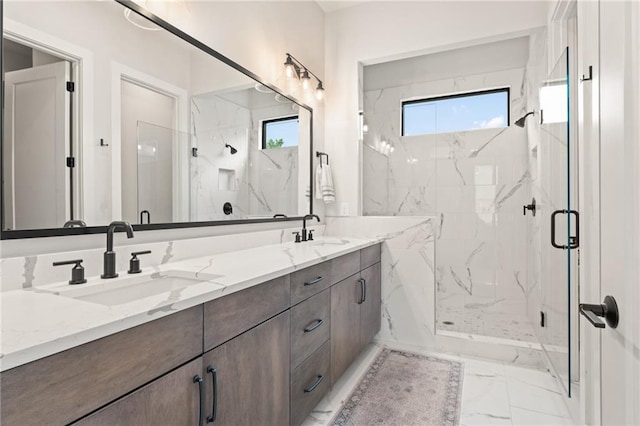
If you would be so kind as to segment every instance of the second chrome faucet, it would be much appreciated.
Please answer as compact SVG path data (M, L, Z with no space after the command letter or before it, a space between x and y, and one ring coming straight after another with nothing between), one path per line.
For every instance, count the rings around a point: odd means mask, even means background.
M103 269L103 273L100 277L104 279L118 277L116 270L116 254L113 248L113 234L118 228L127 232L127 238L134 238L133 228L128 222L120 221L114 221L108 226L107 235L106 251L104 253L103 262L104 260Z

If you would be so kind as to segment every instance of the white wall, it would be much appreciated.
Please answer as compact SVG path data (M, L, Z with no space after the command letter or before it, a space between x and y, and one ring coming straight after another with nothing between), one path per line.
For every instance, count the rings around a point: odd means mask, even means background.
M360 174L360 158L358 138L358 79L359 63L370 64L473 44L477 44L480 39L512 38L514 34L527 32L534 28L546 25L547 13L547 3L543 1L493 2L460 2L456 1L412 2L381 2L366 3L327 14L325 31L326 37L326 84L327 88L325 132L326 150L331 157L336 188L336 204L327 208L327 215L358 214L360 210L359 178Z

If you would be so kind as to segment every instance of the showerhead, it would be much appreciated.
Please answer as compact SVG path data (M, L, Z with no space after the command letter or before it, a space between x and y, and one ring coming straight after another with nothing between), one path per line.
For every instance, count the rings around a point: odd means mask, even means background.
M227 148L230 148L230 152L232 155L237 153L237 149L228 144L225 144L226 149Z
M524 116L514 122L515 125L519 127L524 128L525 126L525 122L526 118L530 115L532 115L536 112L534 111L533 111L526 113Z

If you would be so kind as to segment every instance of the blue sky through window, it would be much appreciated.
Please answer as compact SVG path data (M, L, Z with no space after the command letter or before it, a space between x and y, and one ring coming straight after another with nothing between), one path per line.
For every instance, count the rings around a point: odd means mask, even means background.
M283 139L284 143L282 147L287 147L298 146L299 133L298 130L298 116L286 120L270 121L265 121L264 125L263 144L263 148L266 148L266 142L270 139L276 140Z
M488 128L499 128L508 126L508 109L509 97L508 90L505 89L497 92L485 93L471 93L467 95L416 102L408 102L403 104L403 135L407 136L424 134L443 133Z

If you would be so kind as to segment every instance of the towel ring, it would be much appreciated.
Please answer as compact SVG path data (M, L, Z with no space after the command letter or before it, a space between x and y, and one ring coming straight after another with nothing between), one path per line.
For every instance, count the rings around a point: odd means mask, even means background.
M325 152L316 151L316 157L319 157L320 159L320 164L324 164L322 162L322 157L325 156L326 158L326 164L329 165L329 158L328 154L324 153Z

